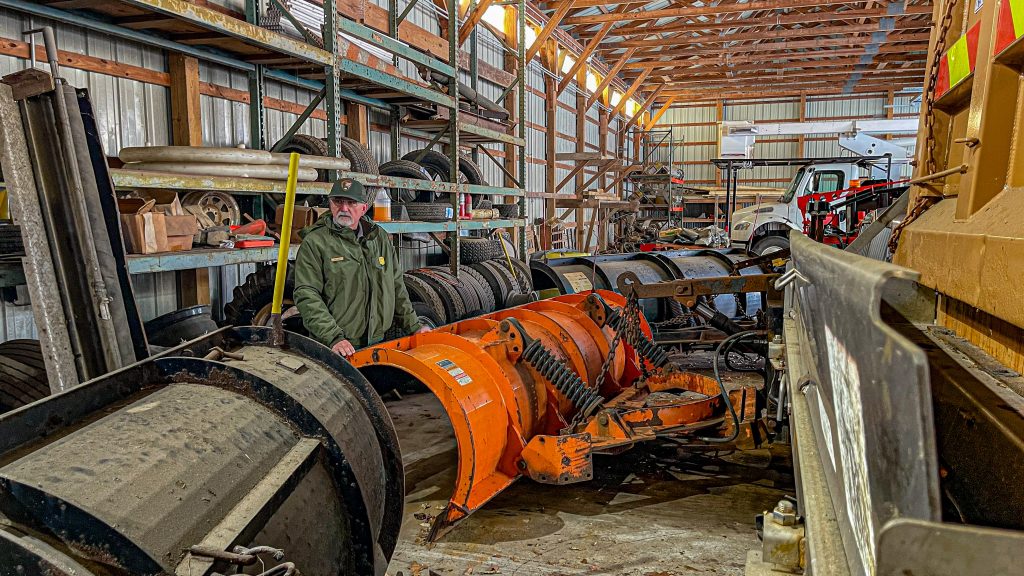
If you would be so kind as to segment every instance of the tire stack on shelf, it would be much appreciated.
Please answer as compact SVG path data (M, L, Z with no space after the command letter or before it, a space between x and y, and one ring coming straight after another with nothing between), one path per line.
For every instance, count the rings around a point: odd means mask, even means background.
M0 343L0 414L20 407L50 395L50 390L40 344L38 340L16 339Z
M516 258L506 258L499 239L467 239L472 249L464 252L459 278L454 277L447 266L433 266L407 271L404 275L404 282L415 310L421 323L429 327L435 327L527 302L535 298L528 266ZM245 282L234 289L233 298L224 308L226 325L268 325L276 266L266 266L248 276ZM284 326L290 331L305 333L301 323L301 318L292 304L293 274L290 266L286 282L284 300ZM405 335L390 331L385 338L390 339Z
M409 152L399 160L386 163L395 170L400 170L409 174L387 173L382 170L382 174L446 182L450 180L451 161L448 155L432 149L420 149ZM403 202L411 220L428 221L445 221L450 219L446 211L450 207L445 203L434 203L439 194L431 191L403 191L408 193L397 199ZM469 157L460 154L459 163L459 183L481 185L486 184L480 167ZM477 208L483 199L482 195L471 195L472 208ZM423 171L415 170L412 166L419 166Z

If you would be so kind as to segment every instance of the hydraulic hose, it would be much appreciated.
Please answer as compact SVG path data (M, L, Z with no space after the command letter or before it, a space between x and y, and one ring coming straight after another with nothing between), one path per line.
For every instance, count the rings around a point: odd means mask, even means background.
M728 437L721 438L715 437L701 437L700 440L710 443L721 444L732 442L738 437L739 431L739 418L733 405L720 375L719 364L719 357L723 350L732 342L741 340L744 338L758 334L758 332L753 330L742 332L729 336L720 343L716 349L712 361L714 377L720 389L720 395L728 410L733 422L733 429L731 433Z

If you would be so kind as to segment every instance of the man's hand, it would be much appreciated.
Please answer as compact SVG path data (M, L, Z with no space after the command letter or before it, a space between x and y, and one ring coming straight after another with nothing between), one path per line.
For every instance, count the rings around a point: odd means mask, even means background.
M415 334L419 334L427 332L429 332L431 329L425 326L422 326L413 333Z
M336 353L345 357L349 357L355 353L355 349L351 343L347 340L341 340L332 347L332 351Z

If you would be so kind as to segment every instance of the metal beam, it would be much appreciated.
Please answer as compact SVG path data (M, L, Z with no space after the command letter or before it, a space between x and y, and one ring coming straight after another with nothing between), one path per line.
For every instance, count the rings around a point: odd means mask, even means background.
M585 107L583 113L591 107L600 97L604 90L608 87L627 61L636 51L636 49L627 49L609 71L607 75L603 78L594 92L588 99Z
M277 54L284 54L310 62L325 65L333 65L333 56L330 52L282 34L276 33L206 7L181 0L122 0L126 4L163 14L191 24L236 38L246 43Z

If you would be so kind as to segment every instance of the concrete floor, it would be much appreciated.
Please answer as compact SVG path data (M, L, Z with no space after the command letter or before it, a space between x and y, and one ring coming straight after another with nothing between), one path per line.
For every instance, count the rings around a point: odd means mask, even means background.
M593 574L633 576L674 576L692 574L742 575L746 551L759 546L754 530L755 515L773 507L782 495L793 492L787 447L728 453L686 454L669 444L651 444L616 457L600 457L595 460L596 478L591 482L565 486L549 486L522 479L432 545L426 543L427 521L440 512L451 492L455 471L455 442L440 404L431 394L417 394L387 403L400 437L407 474L406 518L398 547L387 573L392 576L499 574L522 576Z

